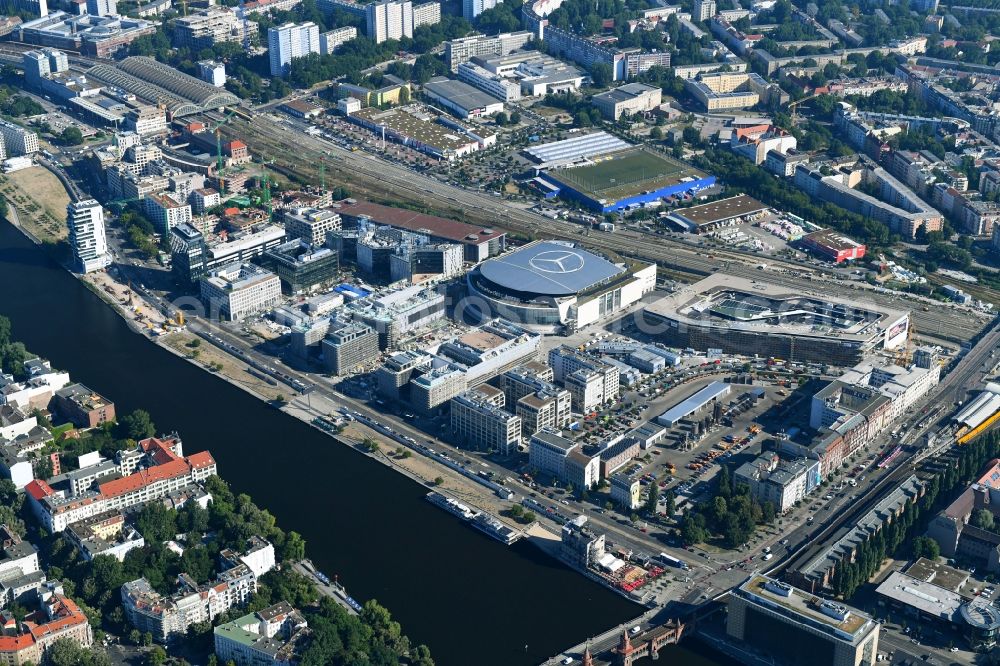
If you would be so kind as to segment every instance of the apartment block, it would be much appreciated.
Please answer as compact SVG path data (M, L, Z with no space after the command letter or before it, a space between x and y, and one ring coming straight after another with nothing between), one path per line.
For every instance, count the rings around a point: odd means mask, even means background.
M750 488L750 492L760 503L771 502L777 511L783 513L793 508L796 503L821 484L820 460L803 458L791 461L784 461L772 453L764 453L754 460L743 464L733 474L737 483L745 484Z
M423 25L433 25L439 23L441 19L441 3L434 1L417 4L412 5L413 16L412 23L414 29Z
M230 42L242 42L244 38L244 26L247 31L247 38L253 39L258 34L258 23L249 20L245 27L234 9L210 7L184 16L179 16L174 19L174 46L190 48L194 53L219 43Z
M287 23L281 26L268 28L268 47L270 70L272 76L287 76L292 60L314 53L320 53L320 39L318 26L311 21L300 24Z
M358 33L356 28L352 26L346 26L325 32L320 34L320 54L327 55L333 54L336 49L348 41L355 39Z
M179 196L173 193L164 192L149 194L143 201L146 212L157 231L164 236L168 235L171 229L181 224L190 224L193 218L191 205L187 203Z
M366 14L367 36L378 44L388 40L398 40L404 37L413 38L413 4L408 0L380 0L366 6Z
M112 423L115 419L115 411L114 404L92 390L81 384L72 384L54 392L52 407L57 414L66 420L81 428L92 428L97 427L104 423Z
M141 632L150 632L156 641L165 643L184 634L191 625L210 621L233 608L244 606L257 590L257 579L246 565L240 565L221 573L215 581L200 586L187 574L178 575L177 591L166 598L154 590L144 577L124 584L121 589L121 598L126 617L130 624Z
M67 224L69 228L68 240L72 250L77 270L87 273L107 267L112 261L107 245L103 208L94 198L70 203L67 207Z
M693 8L691 14L691 19L695 21L706 22L716 14L716 4L715 0L693 0Z
M463 17L470 22L485 11L496 6L498 0L463 0L462 5L462 9Z
M216 473L217 465L209 452L201 452L185 457L180 454L179 440L151 438L140 442L135 450L119 452L117 459L120 477L104 481L97 479L93 490L85 490L79 494L70 494L63 490L57 491L44 480L36 479L25 487L29 505L41 524L50 532L62 532L69 525L114 510L121 511L146 502L158 500L184 489L190 489ZM198 495L199 502L207 502L210 498L202 493Z
M456 71L459 65L470 60L475 57L483 57L507 55L524 46L533 36L531 32L526 30L509 33L502 33L495 36L471 36L447 42L445 46L445 59L452 72Z
M0 662L14 666L47 663L46 651L57 641L67 640L81 648L89 648L93 643L93 635L88 618L75 602L65 595L62 585L55 581L37 585L24 620L12 621L0 638Z
M125 118L125 126L127 130L132 131L144 138L151 136L166 134L168 130L165 108L151 105L141 105L133 108L128 111Z
M6 151L6 155L9 157L32 155L40 150L37 134L11 122L4 120L0 120L0 131Z
M220 662L264 666L274 666L298 663L311 635L308 624L302 614L285 601L220 625L214 629L214 651Z

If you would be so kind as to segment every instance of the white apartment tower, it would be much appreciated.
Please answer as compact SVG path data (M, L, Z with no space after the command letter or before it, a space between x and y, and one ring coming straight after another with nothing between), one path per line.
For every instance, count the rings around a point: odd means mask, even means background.
M87 8L87 13L94 16L118 16L116 0L87 0L86 4Z
M6 150L6 154L10 156L15 156L30 155L40 150L38 136L36 133L4 120L0 120L0 130Z
M69 230L69 240L73 253L77 269L84 273L102 269L108 266L111 258L109 254L106 240L103 208L96 200L91 199L70 203L67 207L67 222Z
M462 6L463 10L463 17L468 20L471 21L487 10L495 7L498 0L463 0Z
M698 21L706 21L713 17L717 12L717 9L715 0L693 0L692 19Z
M367 36L378 44L388 40L413 36L413 5L409 0L382 0L366 6Z
M270 71L273 76L282 76L287 75L289 66L292 60L313 53L320 53L319 27L314 22L307 22L300 24L288 23L278 27L268 28L268 44L270 63Z

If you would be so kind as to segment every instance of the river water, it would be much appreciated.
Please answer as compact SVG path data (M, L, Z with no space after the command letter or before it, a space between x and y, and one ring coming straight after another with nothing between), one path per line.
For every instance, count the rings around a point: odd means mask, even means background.
M439 666L535 664L565 648L641 613L640 607L590 582L523 541L508 548L475 531L422 499L428 489L337 443L303 423L265 405L247 393L169 353L133 332L113 310L5 221L0 223L0 313L13 320L13 336L73 377L114 401L119 415L137 408L147 409L160 430L178 430L189 453L210 449L222 475L236 491L250 494L258 505L269 510L283 529L299 531L307 540L307 553L320 570L339 579L360 602L373 597L389 608L414 643L427 643ZM660 654L678 664L717 664L682 648L671 648Z

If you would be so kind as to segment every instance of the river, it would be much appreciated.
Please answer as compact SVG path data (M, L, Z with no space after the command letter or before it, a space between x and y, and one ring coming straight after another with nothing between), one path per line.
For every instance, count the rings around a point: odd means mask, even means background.
M137 408L147 409L160 430L180 432L187 453L210 449L225 480L272 513L282 529L299 531L306 539L308 557L330 577L336 575L358 601L375 598L387 606L414 643L427 643L439 666L534 664L578 642L641 613L640 607L588 581L523 541L507 549L423 500L427 489L325 436L305 424L269 407L245 392L179 358L131 331L115 312L6 221L0 223L0 313L12 319L14 337L73 377L114 401L119 415ZM661 655L685 664L717 664L677 647Z

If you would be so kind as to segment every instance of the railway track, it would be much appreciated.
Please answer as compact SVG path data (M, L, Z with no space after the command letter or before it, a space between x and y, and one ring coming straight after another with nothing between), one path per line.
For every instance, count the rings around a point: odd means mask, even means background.
M747 264L756 264L760 257L726 249L697 249L677 240L661 237L644 238L625 234L590 234L581 239L581 225L563 220L553 220L486 195L458 188L363 153L353 153L320 138L305 135L259 114L252 123L234 117L222 132L246 141L255 153L266 156L272 168L295 180L318 184L319 163L325 164L329 180L348 182L356 195L384 199L388 197L419 205L443 215L456 217L525 234L567 239L584 243L596 249L654 262L668 269L697 277L723 271L749 279L760 279L761 273ZM961 344L980 331L984 324L970 313L940 310L940 306L922 312L923 301L904 302L905 295L886 295L867 288L847 296L853 300L867 300L882 306L911 311L917 332ZM790 277L781 270L815 278L827 277L823 271L786 260L768 258L767 281L819 296L829 293L830 285L821 285L802 277ZM209 113L206 117L219 121L220 116Z

